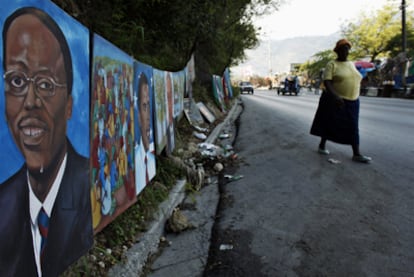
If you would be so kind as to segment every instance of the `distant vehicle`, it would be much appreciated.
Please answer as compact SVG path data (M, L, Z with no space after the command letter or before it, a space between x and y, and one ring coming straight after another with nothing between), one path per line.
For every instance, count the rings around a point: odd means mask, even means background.
M248 81L243 81L239 83L240 94L243 94L243 92L247 92L248 93L254 94L254 89L252 84Z
M299 81L297 76L287 76L282 86L277 89L278 96L281 92L284 96L286 93L298 95L300 90Z

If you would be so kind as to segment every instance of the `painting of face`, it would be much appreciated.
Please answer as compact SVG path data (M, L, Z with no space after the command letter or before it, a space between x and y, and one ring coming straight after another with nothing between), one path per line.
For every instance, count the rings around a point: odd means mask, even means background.
M15 19L8 30L5 43L5 82L6 118L16 144L24 156L30 171L46 170L64 155L66 151L66 121L71 117L72 109L72 99L67 90L63 55L58 41L51 31L35 16L28 14Z
M144 147L147 151L149 148L151 131L150 120L151 120L150 115L150 100L148 83L145 75L141 74L141 78L146 78L141 81L139 91L139 111L140 115L139 115L141 131L142 139Z
M2 42L0 46L1 71L2 79L0 83L0 134L0 159L12 166L0 167L0 210L9 209L11 216L6 218L0 226L0 249L6 249L0 252L0 261L7 261L1 265L0 276L58 276L72 263L87 252L93 244L93 233L91 221L91 213L88 152L89 144L89 43L89 33L86 28L49 1L22 0L9 2L0 9L0 25L2 29ZM73 123L77 128L71 133ZM82 147L78 148L78 141L81 141Z

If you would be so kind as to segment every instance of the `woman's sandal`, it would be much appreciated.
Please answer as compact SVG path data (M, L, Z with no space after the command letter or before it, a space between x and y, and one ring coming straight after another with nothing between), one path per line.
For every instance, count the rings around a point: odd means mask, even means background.
M361 155L354 155L352 158L352 160L358 162L363 163L367 163L371 162L372 158L367 156Z
M330 154L329 150L320 148L318 148L318 153L322 155L329 155Z

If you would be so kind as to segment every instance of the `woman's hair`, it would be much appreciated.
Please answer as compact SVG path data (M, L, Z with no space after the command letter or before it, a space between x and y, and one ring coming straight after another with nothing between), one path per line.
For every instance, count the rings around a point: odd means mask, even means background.
M72 65L72 61L69 46L64 35L62 31L58 25L51 16L50 16L44 11L34 7L25 7L17 10L8 17L5 22L3 28L3 56L5 56L6 44L7 33L10 26L14 20L20 16L28 14L32 15L36 17L50 30L57 40L60 46L63 56L66 75L67 89L70 95L72 91L73 76ZM3 59L3 68L5 68L5 59Z
M334 49L332 49L336 52L338 52L339 48L343 46L343 45L347 45L350 49L352 46L351 42L346 39L341 39L339 40L338 40L336 44Z

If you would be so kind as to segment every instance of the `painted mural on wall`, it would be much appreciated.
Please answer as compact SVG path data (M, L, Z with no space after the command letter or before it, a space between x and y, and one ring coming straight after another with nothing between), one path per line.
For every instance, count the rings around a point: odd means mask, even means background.
M91 138L92 144L91 165L91 189L93 224L96 233L136 201L134 146L134 119L133 59L106 40L95 34L93 44L92 85L92 103Z
M153 97L154 93L153 84L153 71L152 67L139 62L134 62L134 82L136 105L134 105L135 117L135 151L136 181L136 191L138 195L153 178L156 172L154 129L154 124Z
M195 65L194 54L192 54L191 57L187 63L187 64L185 68L185 84L186 86L185 93L184 97L192 99L193 97L193 83L195 79Z
M73 99L72 115L67 122L67 135L70 141L78 153L85 157L89 158L89 143L84 140L85 135L88 136L89 132L89 80L84 77L89 75L89 44L88 33L89 31L57 7L48 1L29 0L23 1L14 1L3 6L0 10L0 23L2 27L8 15L19 7L30 6L37 7L51 14L63 31L69 45L72 56L73 72L72 97ZM14 142L5 117L5 112L0 112L0 159L8 162L1 165L0 172L0 184L6 180L10 175L18 170L24 162L24 158ZM0 110L5 111L5 98L3 92L0 96ZM3 45L0 45L0 57L3 65ZM0 84L0 90L4 92L4 78ZM1 69L1 77L5 74L3 66ZM74 30L79 33L74 34Z
M213 94L218 107L219 107L222 112L225 112L226 110L225 103L225 99L223 91L223 87L222 80L221 76L215 75L213 75L212 80L213 90Z
M171 154L175 147L174 124L184 112L184 96L192 97L192 82L195 78L193 55L183 71L171 72L158 70L137 61L95 33L91 43L89 30L48 0L13 0L0 8L0 27L4 29L0 51L1 68L0 97L0 158L3 162L0 166L0 208L3 212L0 224L0 276L57 276L92 247L93 236L138 200L137 196L156 174L156 154ZM93 53L88 53L93 42Z
M0 168L0 208L3 212L0 224L0 276L57 276L87 251L93 245L89 184L89 31L49 1L9 1L0 8L0 25L3 31L2 43L0 47L1 66L0 97L0 157L2 161Z
M173 80L172 73L170 72L165 72L165 86L166 92L167 120L167 139L166 152L168 155L172 153L175 147L175 142L174 123L175 125L174 118L174 99Z
M174 72L172 73L173 81L174 101L174 118L178 118L182 115L184 107L184 102L183 104L185 89L185 70L181 70L183 71Z
M226 98L229 99L233 98L233 93L230 78L230 73L229 68L226 68L223 75L223 88L225 92Z
M165 71L153 69L153 84L154 94L155 116L154 120L155 130L155 142L156 154L160 155L165 148L167 144L167 108L166 85L166 75Z

